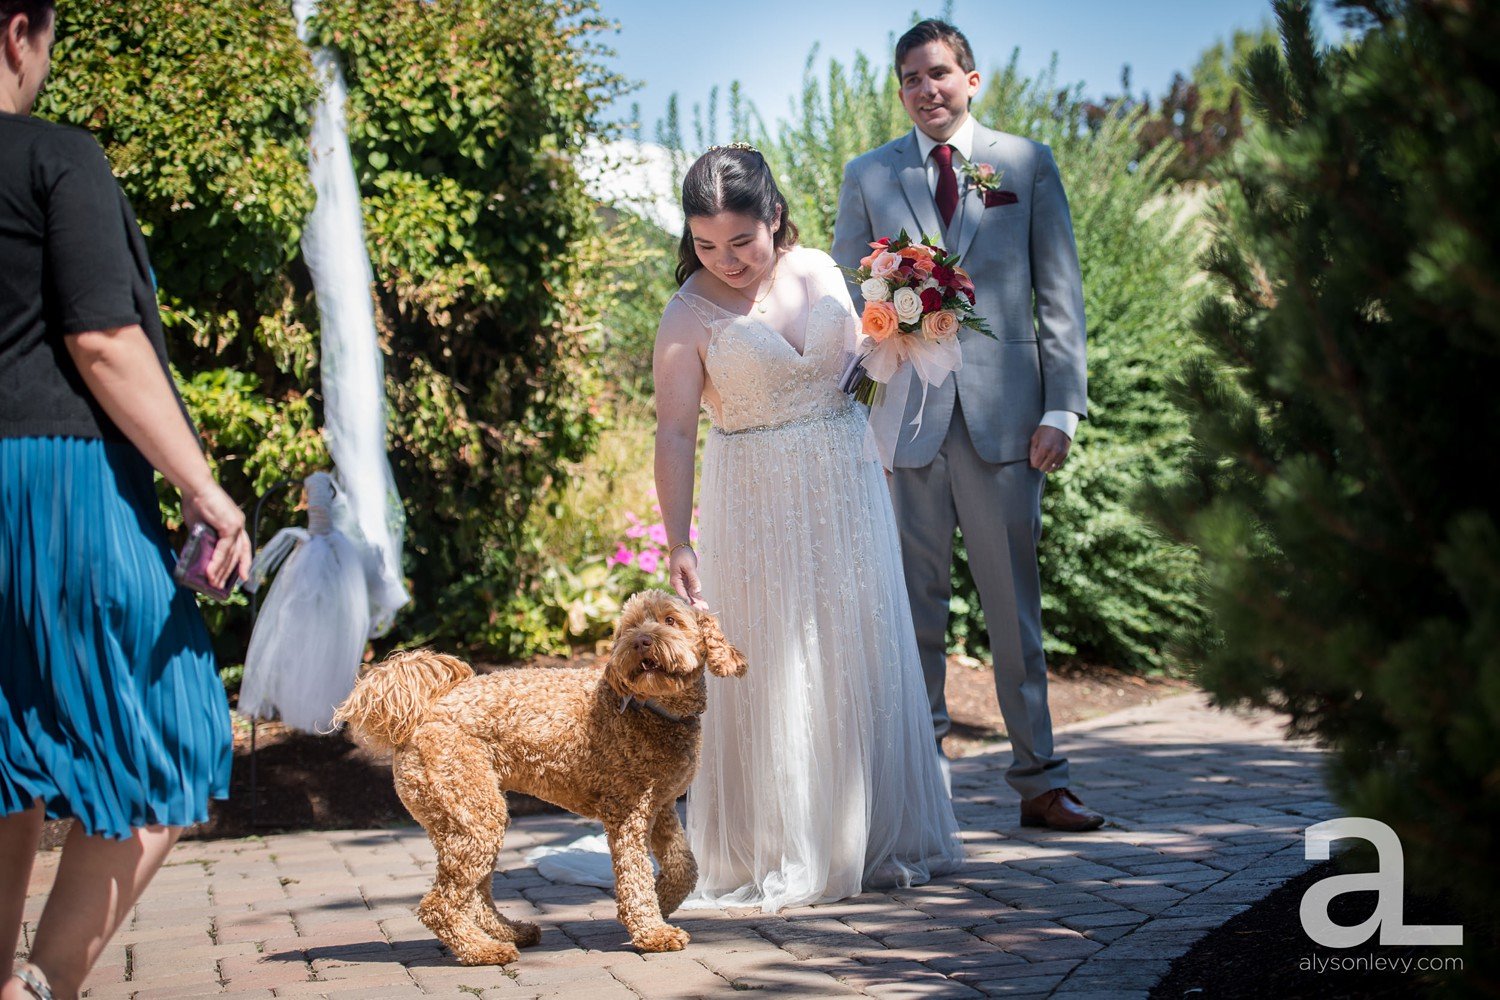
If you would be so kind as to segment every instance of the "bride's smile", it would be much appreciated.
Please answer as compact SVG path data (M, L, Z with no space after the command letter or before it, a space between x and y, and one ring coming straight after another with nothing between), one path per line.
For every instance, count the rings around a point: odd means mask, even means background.
M715 215L689 217L688 224L694 250L703 266L711 275L742 297L758 300L774 278L774 266L777 256L775 233L779 225L779 215L769 224L749 215L723 210Z

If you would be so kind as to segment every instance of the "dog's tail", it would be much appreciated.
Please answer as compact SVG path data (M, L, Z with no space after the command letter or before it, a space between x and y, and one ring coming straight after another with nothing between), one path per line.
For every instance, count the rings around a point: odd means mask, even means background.
M380 749L399 749L409 741L418 727L427 719L432 703L459 684L475 675L473 669L461 659L425 649L394 653L364 673L349 696L335 711L334 722L346 722L367 742Z

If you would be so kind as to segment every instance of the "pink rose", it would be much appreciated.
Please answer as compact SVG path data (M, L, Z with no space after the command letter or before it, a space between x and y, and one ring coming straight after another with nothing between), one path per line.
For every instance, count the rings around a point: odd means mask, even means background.
M957 315L952 310L942 310L935 312L930 312L922 318L922 330L924 338L931 342L955 335L959 327Z
M975 166L975 173L977 177L983 180L987 180L994 177L996 172L994 166L986 163L980 163Z
M871 276L878 278L888 278L895 274L902 262L902 258L889 252L884 251L876 255L870 266Z
M878 343L882 342L899 330L899 320L894 306L889 302L867 302L862 313L862 331Z

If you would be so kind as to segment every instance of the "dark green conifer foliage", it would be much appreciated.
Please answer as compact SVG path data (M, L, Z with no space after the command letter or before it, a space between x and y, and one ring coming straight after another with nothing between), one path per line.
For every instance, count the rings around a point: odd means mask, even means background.
M1217 237L1207 263L1220 291L1202 310L1196 327L1210 349L1181 379L1180 396L1192 417L1195 453L1182 479L1158 490L1153 502L1160 524L1202 550L1205 597L1219 628L1201 643L1205 682L1221 700L1273 706L1331 748L1330 788L1349 814L1376 818L1396 828L1405 848L1408 886L1442 886L1483 905L1500 891L1494 832L1500 817L1500 540L1490 466L1500 449L1500 200L1495 189L1500 171L1500 5L1449 0L1341 0L1335 5L1356 34L1342 50L1319 49L1304 0L1277 0L1282 50L1263 49L1247 64L1246 90L1261 124L1237 147L1216 208ZM1471 926L1468 946L1483 955L1485 946Z

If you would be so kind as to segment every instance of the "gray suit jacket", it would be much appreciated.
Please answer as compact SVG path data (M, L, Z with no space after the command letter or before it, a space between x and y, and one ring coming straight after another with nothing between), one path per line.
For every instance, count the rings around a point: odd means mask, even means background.
M923 467L932 461L946 435L957 393L976 452L986 461L998 463L1027 459L1031 437L1046 410L1067 410L1086 416L1085 324L1080 272L1067 201L1052 154L1047 146L976 124L972 160L1003 171L1000 188L1016 193L1016 203L985 207L983 196L960 179L961 203L944 233L913 132L852 160L845 169L831 254L839 264L852 267L869 252L869 242L883 236L932 234L961 259L976 285L976 309L996 335L994 339L967 329L960 332L964 363L959 373L928 393L921 429L914 440L907 427L923 396L919 386L912 389L895 458L897 467ZM863 303L856 286L850 285L854 302Z

